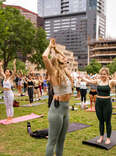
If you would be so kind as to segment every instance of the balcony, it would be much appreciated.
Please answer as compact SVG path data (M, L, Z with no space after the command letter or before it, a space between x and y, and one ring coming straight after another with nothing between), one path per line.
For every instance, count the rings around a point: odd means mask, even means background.
M108 49L106 50L111 49L116 49L116 46L111 47L113 46L109 47L111 46L103 46L105 47L101 46L103 47L96 47L91 49L91 51L101 50L104 49Z
M98 54L90 54L90 58L103 56L116 56L116 53L107 53L109 54L103 53L105 54L101 53L96 53Z

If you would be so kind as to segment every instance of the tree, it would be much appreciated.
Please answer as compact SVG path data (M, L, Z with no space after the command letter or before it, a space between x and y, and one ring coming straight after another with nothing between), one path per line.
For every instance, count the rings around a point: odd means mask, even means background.
M42 59L42 55L48 45L49 41L47 40L46 39L46 32L42 29L44 28L39 27L37 30L35 39L33 45L34 43L34 50L35 50L33 54L29 57L29 59L31 62L36 64L37 65L37 69L39 69L44 68L44 64Z
M107 67L109 68L110 74L114 74L112 73L116 72L116 58L114 58L112 62L113 63L108 64Z
M22 71L22 73L26 73L27 72L25 63L19 59L17 59L16 62L16 70L18 71ZM8 69L13 70L13 61L10 61L8 64Z
M94 59L92 60L91 60L90 64L85 67L85 69L89 75L91 72L93 74L98 73L100 69L100 68L103 66Z
M10 7L1 7L0 10L0 58L3 59L4 63L4 69L6 69L8 65L8 62L12 60L17 57L17 52L21 52L23 55L24 56L28 55L26 54L31 54L33 49L33 40L35 39L35 35L36 31L35 28L32 23L28 20L22 15L21 16L20 11L14 8Z

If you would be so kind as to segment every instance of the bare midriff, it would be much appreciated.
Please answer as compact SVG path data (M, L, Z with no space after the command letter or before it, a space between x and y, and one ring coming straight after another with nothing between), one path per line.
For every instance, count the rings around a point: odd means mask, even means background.
M97 91L94 89L90 89L90 91L95 92Z
M63 94L65 95L61 95L57 96L59 95L54 95L54 97L53 98L60 101L65 102L69 101L71 96L71 94Z
M4 91L10 91L12 89L8 88L3 88Z
M111 98L111 96L97 96L99 95L95 96L98 98L102 98L107 99Z

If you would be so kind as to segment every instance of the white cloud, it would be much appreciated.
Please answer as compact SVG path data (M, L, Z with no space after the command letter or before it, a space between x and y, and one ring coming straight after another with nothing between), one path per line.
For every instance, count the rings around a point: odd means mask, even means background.
M37 13L37 0L6 0L6 3L9 4L14 5L18 5L30 10Z
M106 16L106 24L107 28L106 32L107 36L111 36L112 38L116 38L116 16L115 18L116 14L116 7L115 9L116 4L116 0L107 0L106 11L107 9Z

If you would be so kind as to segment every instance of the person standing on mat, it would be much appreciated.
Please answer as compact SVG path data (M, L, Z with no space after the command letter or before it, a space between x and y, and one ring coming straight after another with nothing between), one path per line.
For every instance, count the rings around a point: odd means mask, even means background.
M31 107L33 102L33 97L34 83L32 77L32 75L30 73L28 76L27 83L28 93L30 104Z
M95 105L96 100L97 90L96 85L91 84L90 87L89 95L90 101L90 105L91 111L92 109ZM94 105L93 106L93 104L94 104Z
M54 39L51 39L48 47L43 54L43 60L48 73L50 77L51 83L53 87L54 93L53 101L52 101L48 114L49 125L48 134L48 142L46 150L46 156L53 156L55 146L56 144L56 156L62 156L63 154L63 150L64 142L66 134L68 128L69 116L68 110L69 102L72 92L72 79L69 73L66 69L67 64L67 60L64 54L58 48L56 44ZM49 60L49 56L51 53L51 57Z
M87 90L87 86L86 82L81 79L80 84L80 88L81 102L81 109L85 109L86 107L86 100Z
M107 137L105 141L105 144L110 144L111 142L110 138L111 136L112 129L111 124L112 108L112 104L110 95L110 91L112 87L116 86L116 80L109 80L109 69L104 67L100 69L99 74L101 75L99 75L100 77L95 80L90 80L86 78L81 77L83 78L82 79L91 84L96 84L97 86L97 91L95 107L96 111L96 114L99 121L99 125L100 137L97 141L97 143L102 143L104 139L104 124L106 121L106 129Z
M14 95L11 88L12 86L16 71L16 60L15 58L13 64L14 68L13 74L10 70L6 69L4 73L2 66L3 64L1 60L0 63L0 72L2 75L4 79L3 82L4 97L4 101L6 106L7 122L11 121L14 115L13 103L14 99Z

